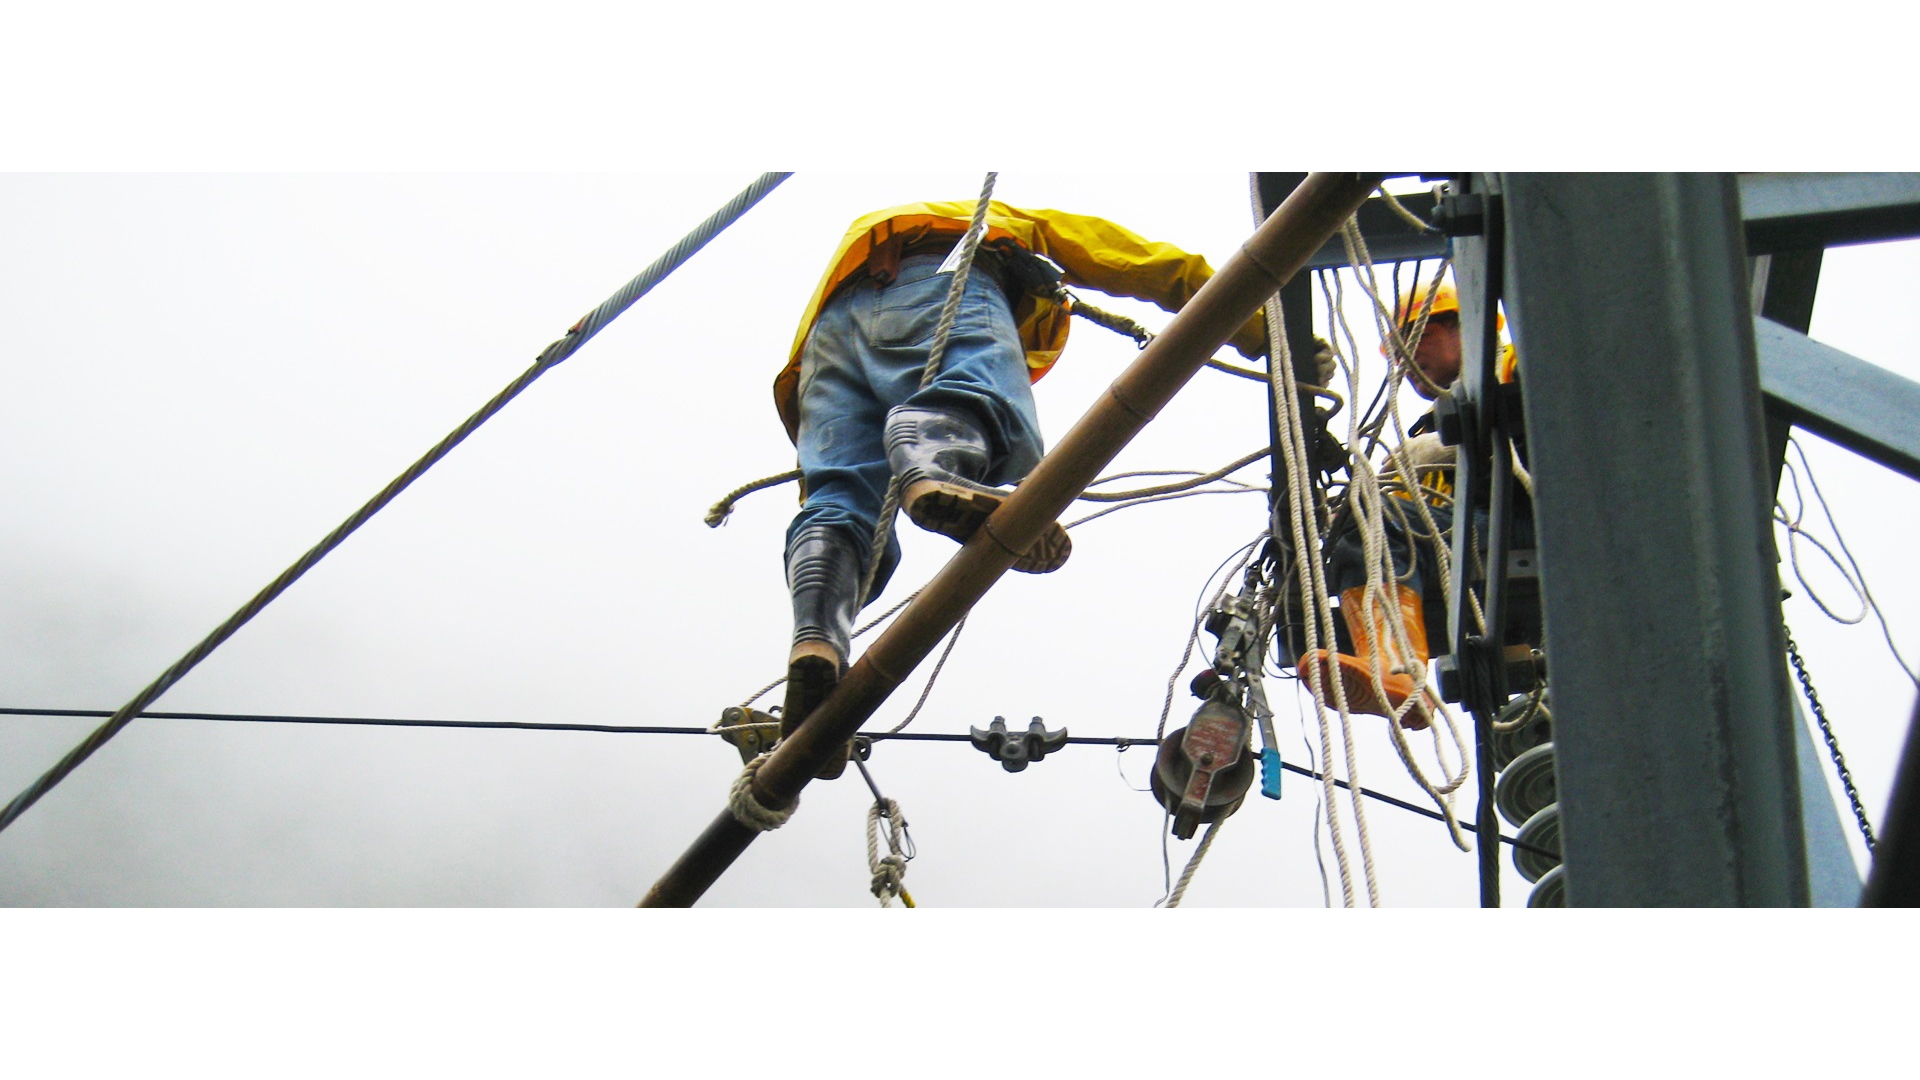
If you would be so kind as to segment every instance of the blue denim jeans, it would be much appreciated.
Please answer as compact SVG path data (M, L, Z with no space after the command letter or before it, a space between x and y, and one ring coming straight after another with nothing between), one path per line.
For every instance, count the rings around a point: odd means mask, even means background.
M997 485L1021 480L1037 463L1043 451L1024 351L1006 294L985 257L975 263L945 349L942 370L924 390L919 386L952 276L936 272L944 256L926 255L904 258L894 282L882 287L868 278L842 287L825 305L805 344L800 367L798 452L808 497L788 529L788 547L799 530L815 525L837 526L853 539L865 566L891 474L882 437L889 410L904 405L953 411L973 419L992 447L994 464L984 481ZM898 541L890 539L869 599L879 597L901 555Z
M1401 528L1394 518L1388 517L1385 529L1388 548L1396 575L1407 575L1406 584L1424 595L1428 583L1437 581L1439 569L1432 541L1423 536L1417 541ZM1367 577L1363 545L1357 530L1349 526L1328 543L1328 588L1334 595L1351 588L1364 587ZM1536 544L1531 515L1516 515L1511 527L1510 545L1515 548L1528 548ZM1435 524L1450 545L1454 516L1451 506L1428 506ZM1490 518L1488 510L1476 509L1472 516L1475 537L1485 558ZM1402 507L1408 523L1414 530L1422 530L1417 508L1403 502Z
M1401 529L1395 518L1389 516L1385 524L1387 545L1396 575L1409 575L1404 582L1416 592L1423 592L1426 583L1437 579L1438 567L1432 541L1423 537L1417 542ZM1335 596L1348 589L1363 587L1367 579L1364 549L1358 530L1350 524L1328 543L1328 589ZM1454 516L1450 507L1428 505L1436 526L1444 535L1450 535ZM1404 500L1401 507L1410 525L1417 531L1422 527L1416 508ZM1483 511L1476 519L1477 530L1484 534L1485 516Z

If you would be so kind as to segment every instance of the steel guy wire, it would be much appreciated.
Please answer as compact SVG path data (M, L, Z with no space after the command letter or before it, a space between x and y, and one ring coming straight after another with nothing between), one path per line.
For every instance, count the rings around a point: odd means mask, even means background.
M547 371L565 360L599 331L792 174L767 172L734 198L539 354L533 365L313 547L95 730L0 812L0 831L8 826L303 575L465 439Z
M137 715L144 719L387 727L639 734L711 735L708 727L685 725L617 725L558 722L444 720L409 718L319 716L311 715L221 713L197 711L147 711ZM945 732L861 732L859 737L878 743L887 741L971 743L971 735ZM0 716L72 718L102 718L116 715L107 710L0 707ZM1122 753L1136 746L1158 746L1157 737L1099 736L1069 736L1064 741L1070 745L1111 746ZM1427 809L1363 787L1358 794L1440 821L1440 816ZM1282 768L1317 781L1322 778L1318 772L1283 761ZM1501 841L1544 854L1553 854L1502 836ZM1334 779L1336 786L1351 790L1346 781Z

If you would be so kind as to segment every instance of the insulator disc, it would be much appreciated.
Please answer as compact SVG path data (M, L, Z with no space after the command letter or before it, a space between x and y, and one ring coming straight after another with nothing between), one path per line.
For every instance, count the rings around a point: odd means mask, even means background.
M1503 770L1516 757L1528 750L1552 740L1550 702L1544 698L1525 725L1515 730L1493 732L1489 741L1489 749L1495 771ZM1501 709L1495 719L1495 723L1507 723L1527 714L1529 699L1523 695Z
M1519 842L1557 854L1549 856L1517 846L1513 849L1512 858L1517 871L1529 882L1539 882L1545 873L1562 862L1558 854L1560 842L1560 819L1558 804L1554 802L1529 818L1515 836Z
M1567 907L1564 882L1564 865L1554 867L1546 872L1529 895L1528 906L1537 908L1546 907Z
M1557 780L1554 770L1553 743L1547 743L1521 753L1500 774L1496 784L1495 801L1500 814L1512 825L1518 827L1535 814L1557 800Z

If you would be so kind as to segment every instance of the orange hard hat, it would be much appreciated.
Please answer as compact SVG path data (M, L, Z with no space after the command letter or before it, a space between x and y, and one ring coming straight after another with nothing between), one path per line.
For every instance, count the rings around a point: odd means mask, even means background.
M1426 302L1429 286L1416 284L1400 296L1395 311L1396 324L1405 327L1419 316L1422 307ZM1430 317L1450 312L1458 314L1459 302L1454 283L1450 280L1443 280L1433 289L1434 297Z
M1418 317L1422 306L1426 301L1428 285L1416 284L1398 298L1395 311L1396 324L1404 329L1409 328ZM1452 312L1458 318L1459 302L1454 282L1450 278L1441 280L1433 290L1434 298L1429 318ZM1496 311L1496 328L1504 331L1504 315Z

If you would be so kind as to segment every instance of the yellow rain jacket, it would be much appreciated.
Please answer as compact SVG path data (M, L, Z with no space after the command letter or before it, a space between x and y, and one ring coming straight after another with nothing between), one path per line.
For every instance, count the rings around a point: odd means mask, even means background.
M1063 269L1066 284L1151 302L1170 312L1178 311L1214 273L1205 259L1164 243L1148 241L1124 228L1098 218L1050 210L1025 210L990 201L982 246L1005 241L1051 259ZM962 237L970 225L974 202L913 203L872 213L855 221L846 233L805 310L786 365L774 382L776 405L791 439L797 442L800 363L805 343L826 301L844 283L867 272L870 260L889 251L895 260L904 248L943 236ZM1057 302L1029 295L1018 300L1013 310L1032 381L1041 378L1060 357L1068 335L1070 316ZM1264 355L1266 347L1265 315L1259 315L1232 338L1234 348L1249 359Z

